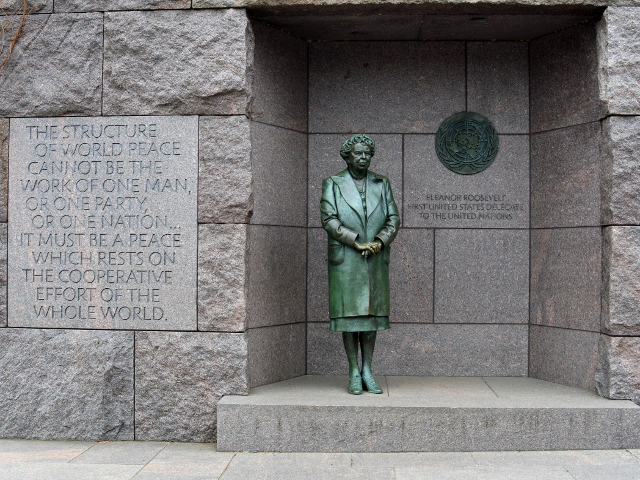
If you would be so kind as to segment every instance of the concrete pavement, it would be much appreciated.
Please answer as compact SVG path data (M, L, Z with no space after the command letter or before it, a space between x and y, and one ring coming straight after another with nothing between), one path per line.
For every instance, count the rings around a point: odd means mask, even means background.
M530 480L640 480L640 450L600 450L496 452L380 453L277 453L217 452L215 444L193 444L158 442L96 442L13 440L0 440L0 480L203 480L249 480L270 479L301 480L370 479L409 480L419 479Z

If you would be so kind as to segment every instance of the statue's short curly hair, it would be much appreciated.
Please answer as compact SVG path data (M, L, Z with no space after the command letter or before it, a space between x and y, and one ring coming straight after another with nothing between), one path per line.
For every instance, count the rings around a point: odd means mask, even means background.
M340 152L341 157L346 161L355 144L359 143L365 146L369 147L372 158L375 153L375 143L373 139L369 136L365 134L355 134L345 141L342 146Z

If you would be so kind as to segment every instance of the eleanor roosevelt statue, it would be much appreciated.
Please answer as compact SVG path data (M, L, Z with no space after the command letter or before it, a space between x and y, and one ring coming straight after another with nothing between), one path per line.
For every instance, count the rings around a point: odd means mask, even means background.
M328 243L330 318L330 330L343 332L343 340L349 363L349 393L360 395L364 387L371 393L383 393L371 374L371 364L377 331L389 329L389 276L390 244L397 235L400 219L388 179L368 170L375 148L374 142L368 135L358 134L349 138L342 146L340 154L347 164L347 169L323 181L321 205L322 224L328 235ZM358 367L357 355L358 343L362 353L362 372Z

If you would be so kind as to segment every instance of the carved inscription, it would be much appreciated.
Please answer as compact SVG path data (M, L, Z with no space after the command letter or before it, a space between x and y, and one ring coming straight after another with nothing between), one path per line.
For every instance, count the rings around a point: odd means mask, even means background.
M16 326L128 329L196 329L197 195L197 117L112 117L78 118L60 118L11 120L10 131L9 268L9 325Z
M487 221L504 222L505 226L514 221L522 220L528 210L524 204L513 200L507 194L479 193L461 193L439 194L434 193L424 195L419 202L410 202L406 204L407 213L425 221L429 221L430 225L437 224L445 225L449 222L464 220L480 222Z

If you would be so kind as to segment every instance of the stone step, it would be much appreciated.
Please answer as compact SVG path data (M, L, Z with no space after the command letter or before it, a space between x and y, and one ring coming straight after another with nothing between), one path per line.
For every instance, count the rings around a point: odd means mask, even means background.
M305 376L252 389L248 396L224 396L218 404L218 451L316 452L386 452L605 449L640 448L640 407L629 401L605 399L592 392L528 378L494 377L375 377L385 392L381 395L365 394L356 396L346 393L347 377L335 376Z

